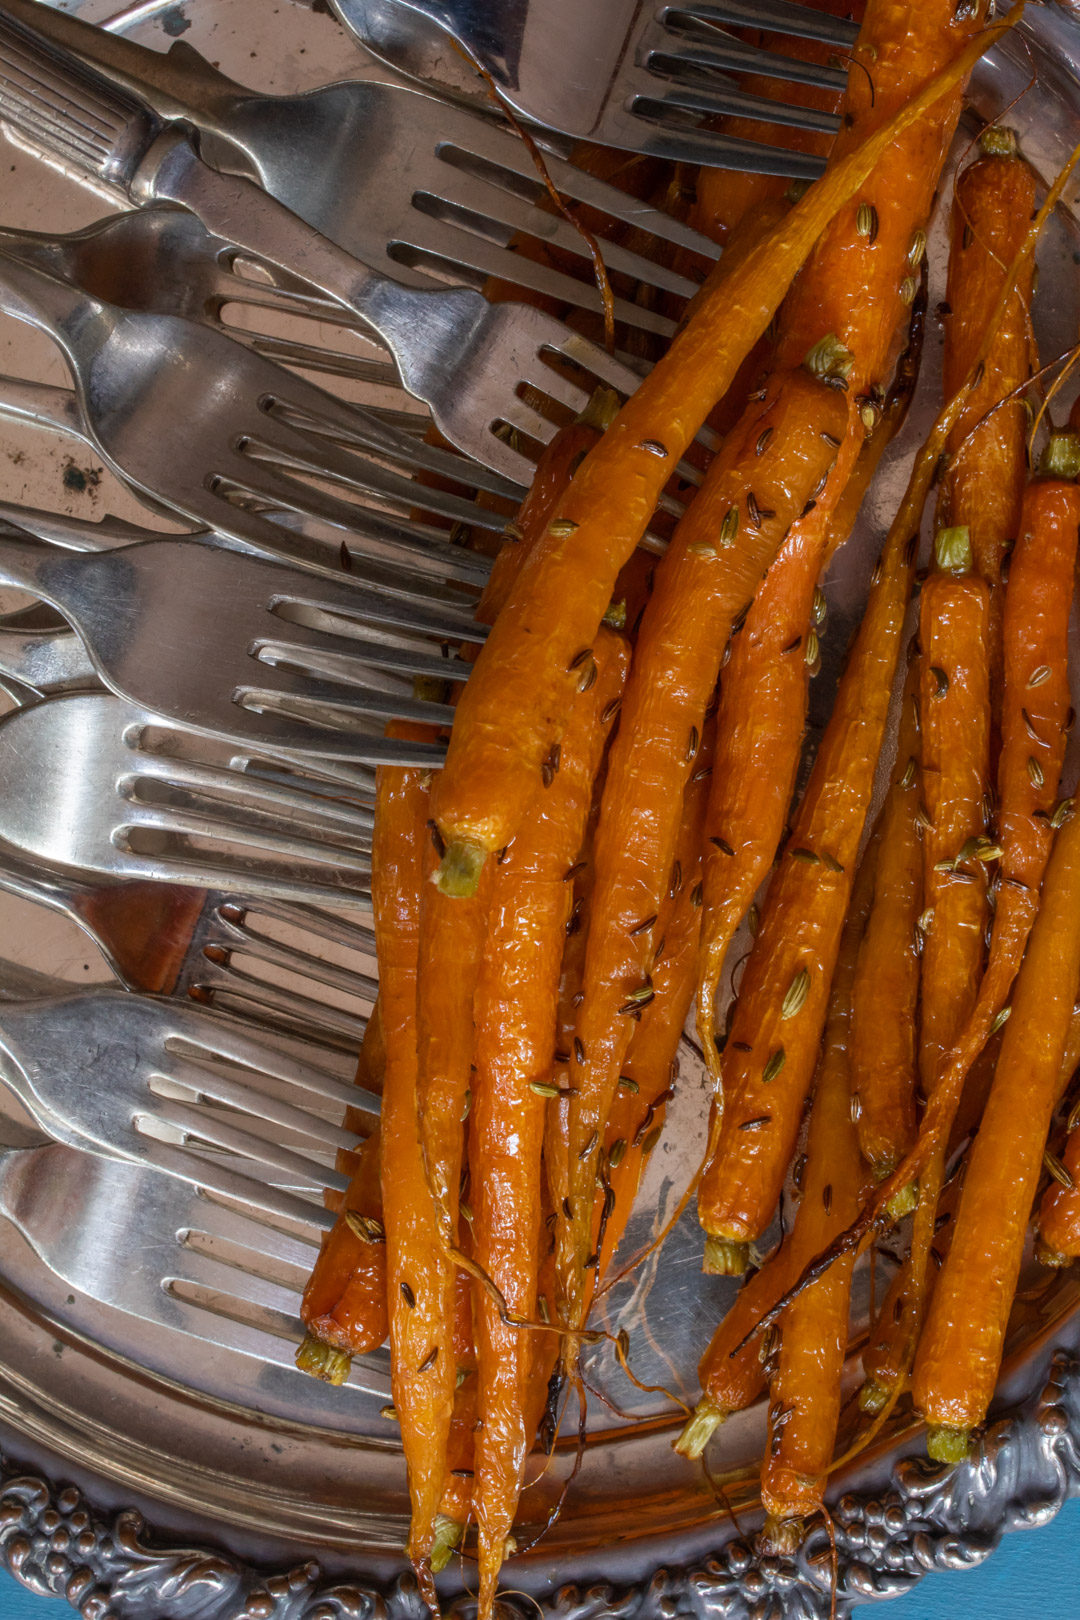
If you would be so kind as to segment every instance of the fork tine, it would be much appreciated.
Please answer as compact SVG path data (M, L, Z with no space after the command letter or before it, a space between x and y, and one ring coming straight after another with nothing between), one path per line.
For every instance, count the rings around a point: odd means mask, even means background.
M253 1179L261 1166L270 1166L320 1194L325 1190L345 1192L349 1184L348 1177L319 1161L232 1125L214 1111L156 1095L148 1096L145 1117L170 1126L199 1141L252 1160ZM204 1161L200 1156L196 1164L200 1170Z
M124 813L116 832L129 833L133 830L151 830L173 835L217 839L227 844L240 844L245 851L257 851L271 855L281 860L329 866L340 872L368 876L371 856L316 840L240 826L228 817L129 800L124 803Z
M631 224L661 240L685 247L711 260L720 256L717 244L663 212L649 207L628 193L601 180L547 148L552 136L547 131L536 131L539 144L545 148L544 159L556 188L566 196L599 210L616 220ZM527 181L539 196L535 165L525 145L491 121L476 119L466 141L464 124L449 140L440 141L437 154L446 170L463 170L475 179L486 181L506 194L505 175L512 174ZM497 211L493 203L493 217L501 218L501 202Z
M356 836L369 836L374 824L373 810L354 802L346 803L321 796L312 791L263 782L257 778L249 778L227 768L208 765L173 756L155 754L139 748L139 777L159 779L169 786L221 792L238 804L240 813L249 808L283 812L289 820L308 820L318 827L322 818L345 823L344 831Z
M112 877L175 883L190 887L256 895L268 901L298 902L315 901L322 905L351 909L370 905L370 891L345 887L339 883L318 882L311 875L292 877L275 866L246 856L242 848L227 853L214 851L160 851L149 857L131 849L126 839L128 828L121 818L114 827L108 858L84 852L77 863L85 870Z
M355 1056L363 1036L367 1020L338 1007L283 991L278 987L254 981L249 986L242 976L227 977L230 970L224 968L220 979L212 977L212 968L209 974L193 974L186 982L186 994L199 1005L248 1022L255 1028L267 1033L302 1039L309 1043Z
M544 445L554 436L556 430L553 424L520 399L507 399L500 407L500 421Z
M858 25L844 18L835 17L789 0L690 0L683 8L690 17L732 25L769 30L840 46L850 46L858 38Z
M824 170L826 159L814 155L735 138L723 134L672 124L661 99L641 96L634 100L632 113L646 128L635 137L635 148L650 155L672 161L810 181L817 179Z
M662 107L714 116L751 117L781 126L835 135L841 125L838 115L745 94L733 88L716 90L690 82L679 81L676 63L659 53L649 60L649 74L665 79L666 87L658 98Z
M239 956L272 966L279 966L311 983L373 1002L378 990L378 980L355 972L293 946L285 947L253 936L248 938L218 940L210 939L204 944L202 954L211 964L239 980L262 985L265 981L256 978L235 964L232 957Z
M432 256L453 273L462 266L486 277L500 277L555 300L589 310L602 311L604 303L594 282L582 281L493 242L471 230L463 218L442 218L425 211L422 226L414 232L421 263ZM617 296L614 300L614 318L634 328L669 338L675 331L676 321ZM571 250L580 254L585 251L583 240L570 227ZM619 268L604 245L604 257L609 269ZM508 206L504 213L516 212Z
M338 683L331 674L325 682L281 662L260 660L260 668L273 675L262 685L256 679L235 689L234 700L245 716L257 718L256 730L287 748L322 752L324 741L297 727L310 727L319 733L357 732L357 722L402 719L444 728L453 721L453 709L449 705L389 694L362 684L353 686L349 676L342 674ZM248 725L238 721L238 730Z
M327 671L336 667L338 657L346 664L367 669L384 669L392 673L413 677L420 676L433 680L463 683L468 677L472 666L459 658L443 658L414 651L410 648L323 634L319 642L294 642L281 644L288 663L303 669Z
M189 1087L203 1098L220 1103L268 1124L275 1124L286 1130L308 1135L328 1149L354 1151L358 1145L357 1134L300 1106L289 1103L231 1077L173 1058L166 1073L152 1077ZM163 1100L154 1092L156 1100Z
M267 1179L260 1180L215 1163L212 1159L198 1157L191 1151L145 1136L140 1136L140 1157L142 1161L186 1183L230 1199L250 1208L327 1231L334 1225L337 1216L320 1205L279 1188Z
M678 24L667 21L665 32L680 43L676 46L665 44L662 54L688 67L725 73L744 73L841 92L846 87L847 75L844 68L800 60L752 45L727 34L718 25L690 18L681 18Z
M371 929L311 906L282 906L253 899L246 903L239 896L220 910L232 912L243 909L243 920L252 909L257 915L295 925L302 925L314 935L331 943L371 956L375 949L375 935ZM239 926L242 919L231 916L226 920Z
M278 610L287 604L327 615L336 620L370 629L372 623L440 641L462 639L478 643L487 638L487 628L476 623L470 602L468 610L436 605L425 611L407 601L417 588L394 580L392 570L366 566L360 580L369 590L362 596L343 574L324 583L312 577L310 587L296 579L285 584L273 580L267 604L268 611L276 615L298 642L310 640L320 644L326 632L320 625L297 621L294 614L286 615Z
M174 1024L162 1042L171 1059L179 1058L200 1068L226 1063L296 1086L343 1109L358 1106L370 1112L378 1112L380 1105L377 1097L334 1071L317 1064L308 1055L299 1060L276 1046L235 1030L226 1018L209 1017L206 1013L169 1008L169 1021Z

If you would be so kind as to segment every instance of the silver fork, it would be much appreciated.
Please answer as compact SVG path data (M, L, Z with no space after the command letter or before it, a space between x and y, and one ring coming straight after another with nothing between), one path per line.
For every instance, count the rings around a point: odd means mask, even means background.
M238 1201L244 1208L329 1229L335 1217L321 1205L324 1190L346 1192L349 1178L332 1167L334 1154L357 1146L357 1135L340 1124L351 1108L378 1115L378 1098L312 1061L297 1059L223 1015L193 1005L106 988L0 1003L0 1078L40 1129L67 1146L147 1165L192 1185ZM214 1150L242 1161L236 1169L223 1165Z
M43 546L33 538L0 537L0 580L54 605L77 630L102 681L122 698L178 725L244 746L348 760L379 761L386 743L368 734L374 726L394 717L444 727L453 720L449 705L410 696L407 682L414 677L463 679L469 667L462 659L440 656L440 640L480 640L483 633L466 609L433 603L425 609L394 591L364 590L191 538L158 538L99 553L72 553Z
M822 170L820 159L698 128L700 119L722 115L749 117L782 126L833 132L839 127L836 117L742 92L732 75L744 72L842 90L846 77L841 65L816 66L747 44L726 31L727 25L773 30L849 49L858 32L856 25L786 0L691 0L676 6L649 0L611 0L585 7L576 0L530 0L518 7L492 6L488 0L331 0L335 11L366 47L401 70L423 78L452 53L444 48L453 38L486 67L511 105L521 114L555 131L672 160L812 179Z
M296 1370L294 1356L305 1333L299 1317L300 1297L317 1255L322 1224L313 1208L285 1222L210 1195L154 1168L83 1152L57 1143L0 1152L0 1215L25 1239L39 1259L75 1293L156 1325L287 1369L311 1397L311 1380ZM353 1358L348 1384L331 1392L338 1417L360 1396L390 1398L389 1367L384 1353ZM117 1211L138 1211L137 1219L116 1220Z
M169 725L107 693L78 693L44 700L0 717L0 851L94 878L134 878L309 905L353 908L368 905L371 820L369 773L340 766L333 774L296 773L295 761L266 754L257 770L222 745ZM441 750L426 744L394 742L373 737L371 751L390 762L424 766L440 762Z
M638 375L552 317L526 305L489 303L473 289L416 290L373 270L318 232L248 179L221 173L201 161L182 125L164 125L146 107L0 9L0 118L30 149L46 154L137 203L170 202L190 209L207 227L244 251L303 279L371 324L392 353L406 389L427 403L444 436L476 459L522 483L529 478L529 460L496 432L505 424L543 443L556 431L552 421L519 396L523 387L573 412L583 410L591 390L548 363L561 361L630 394ZM70 329L65 334L68 351L86 347ZM127 315L126 322L161 318Z
M226 78L183 41L164 54L142 46L27 0L9 0L7 11L102 69L114 83L139 96L163 119L188 119L231 160L221 165L253 175L272 194L337 244L408 285L430 286L432 268L461 280L494 277L576 307L600 308L592 276L582 281L510 250L512 237L527 237L587 262L583 239L568 221L535 207L543 191L522 141L490 119L397 82L343 82L295 96L268 96L251 92ZM554 182L565 196L649 235L652 243L685 246L710 263L719 251L707 238L551 153L547 159ZM696 283L642 254L608 242L603 253L610 269L680 298L692 296ZM669 320L621 299L616 315L630 326L659 333L672 329Z

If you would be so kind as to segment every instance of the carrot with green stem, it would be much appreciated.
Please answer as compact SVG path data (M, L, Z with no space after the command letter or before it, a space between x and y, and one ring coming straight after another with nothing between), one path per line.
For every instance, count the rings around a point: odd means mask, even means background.
M1039 1179L1080 972L1080 818L1068 818L1057 833L1044 878L1038 912L1017 981L993 1086L970 1156L950 1249L937 1283L916 1358L913 1379L914 1402L930 1424L927 1449L937 1460L953 1461L967 1452L971 1431L983 1422L994 1392L1033 1201Z
M519 1322L536 1318L541 1210L541 1150L554 1047L562 948L572 907L572 885L566 881L581 848L596 776L629 660L627 643L614 633L603 629L581 666L579 698L563 739L560 765L551 789L494 872L489 922L477 989L474 1096L469 1148L473 1258L499 1291L511 1321L486 1289L479 1290L476 1302L480 1382L473 1504L479 1531L480 1615L491 1614L505 1545L512 1526L532 1435L527 1428L529 1386L536 1357L531 1335Z
M950 436L948 470L941 487L937 516L939 527L968 526L974 555L974 569L990 586L991 687L997 713L1002 678L1003 563L1018 529L1026 456L1026 414L1023 400L1015 394L1038 363L1029 320L1035 267L1032 262L1017 283L980 378ZM948 398L969 372L980 344L986 313L992 308L1021 244L1035 206L1036 176L1017 151L1014 132L991 125L980 138L982 155L959 175L955 187L946 298L943 391Z
M391 1353L392 1394L407 1464L412 1513L408 1550L426 1603L438 1611L429 1562L445 1480L446 1454L455 1387L452 1327L453 1270L440 1242L435 1205L425 1172L416 1115L417 1049L417 994L420 890L429 795L428 773L385 767L378 770L372 868L372 902L380 976L380 1011L386 1059L381 1124L382 1190ZM418 728L395 728L413 735Z
M675 1449L689 1458L699 1457L714 1432L732 1413L749 1407L778 1369L782 1335L776 1320L778 1303L786 1298L816 1251L810 1244L819 1236L813 1224L797 1222L775 1252L747 1280L713 1336L698 1368L702 1393L694 1412L675 1443ZM880 857L880 823L870 838L860 864L852 910L855 930L861 930L870 896L876 864ZM771 1323L768 1332L758 1336L754 1326L766 1316ZM852 944L857 943L858 932L853 933ZM823 1185L820 1207L824 1209ZM839 1036L841 1024L833 1027Z
M882 816L883 835L872 906L859 950L852 991L851 1043L851 1085L859 1146L877 1181L889 1173L915 1140L918 1030L917 1017L922 937L917 928L923 911L923 885L918 762L918 662L913 657L902 697L895 758Z
M715 1008L721 972L730 943L779 848L790 805L805 726L807 677L817 658L817 635L824 605L817 578L837 549L849 536L882 453L904 420L918 371L924 299L916 301L908 347L900 362L880 421L861 450L854 470L833 513L819 508L792 527L765 578L724 669L717 726L718 751L708 812L703 885L704 918L698 970L697 1033L715 1087L721 1083L721 1062L715 1035Z
M802 1539L804 1519L821 1509L826 1477L833 1454L841 1404L842 1373L847 1346L853 1258L847 1257L791 1304L777 1323L776 1368L770 1380L769 1439L761 1475L762 1501L768 1515L762 1535L776 1549L791 1548ZM833 980L808 1134L802 1193L790 1242L807 1253L816 1253L847 1226L858 1210L864 1174L852 1119L849 1055L851 996L859 941L866 922L882 842L875 842L859 870Z
M951 127L958 89L974 62L1023 12L1018 4L1004 22L970 38L970 23L949 18L934 46L907 77L903 104L870 136L836 162L770 234L700 307L579 469L552 523L521 574L480 658L459 707L446 765L435 786L434 812L447 849L438 880L452 893L473 891L486 856L507 844L542 787L542 771L560 737L575 685L570 665L579 651L590 644L607 608L618 572L641 538L665 483L707 414L726 391L740 363L770 322L796 272L826 224L839 211L900 136L932 124Z

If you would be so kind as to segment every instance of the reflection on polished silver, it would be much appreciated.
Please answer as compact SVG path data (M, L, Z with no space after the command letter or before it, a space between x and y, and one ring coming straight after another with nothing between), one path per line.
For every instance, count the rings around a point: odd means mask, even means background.
M0 15L0 119L32 149L46 152L138 203L171 202L189 209L207 226L243 250L304 279L371 325L393 355L405 387L428 404L444 436L468 454L520 483L529 480L530 462L493 430L502 422L544 443L554 435L554 423L518 396L522 384L574 412L585 408L593 384L573 381L546 362L561 359L628 394L637 386L638 375L552 317L522 304L492 305L473 290L415 290L373 270L312 228L247 178L226 175L202 162L180 126L164 126L142 105L29 29Z
M223 1015L187 1004L105 988L0 1005L0 1078L45 1135L67 1146L146 1165L253 1210L329 1230L335 1218L321 1203L324 1189L345 1193L349 1178L332 1168L335 1152L355 1148L358 1137L341 1124L350 1106L377 1113L378 1098L309 1061L297 1061Z
M296 773L296 760L277 758L278 777L268 779L246 768L229 746L167 724L107 693L53 697L0 718L0 839L23 857L74 870L80 876L139 879L243 893L262 898L347 907L367 904L370 867L371 802L364 786L349 787L344 764L332 778L313 772ZM427 763L423 744L394 744L401 763Z
M777 126L835 131L837 118L743 92L734 76L746 72L784 80L842 88L845 74L837 65L813 66L743 42L723 25L741 25L823 40L842 49L850 46L858 32L854 24L784 0L694 0L679 6L656 5L647 0L620 0L584 8L572 0L526 0L515 8L492 7L483 0L333 0L334 8L365 45L403 71L436 80L453 38L488 68L508 102L527 118L567 134L676 161L811 179L821 172L824 160L700 128L702 120L724 115L753 118Z
M323 578L197 540L161 538L93 555L54 550L33 539L0 535L0 582L26 590L59 609L79 633L102 681L126 701L183 726L248 746L375 762L389 757L387 741L374 731L392 717L441 726L453 719L448 705L411 697L409 682L414 675L463 677L467 665L439 657L439 639L475 635L471 617L463 608L421 608L395 594ZM437 763L441 752L431 746L417 758Z
M75 1490L27 1473L6 1459L0 1467L0 1551L8 1568L33 1591L67 1597L85 1614L114 1612L168 1613L172 1620L415 1620L422 1610L411 1576L388 1583L328 1581L313 1561L272 1573L208 1548L150 1543L142 1516L130 1510L110 1517L97 1511ZM1080 1488L1080 1368L1072 1353L1057 1353L1044 1388L988 1429L971 1460L954 1469L901 1463L883 1491L845 1494L836 1508L837 1615L847 1620L854 1607L905 1593L931 1571L969 1568L985 1560L1005 1533L1047 1523ZM642 1586L566 1585L527 1599L511 1593L499 1599L502 1614L556 1620L658 1620L674 1615L713 1617L717 1620L825 1620L831 1611L832 1559L824 1530L813 1533L795 1562L760 1555L750 1541L731 1540L717 1557L686 1567L662 1567ZM462 1599L454 1614L471 1613L471 1601Z
M432 268L478 284L488 277L594 312L602 307L591 276L585 282L509 249L510 240L527 239L587 261L583 239L570 223L534 206L543 192L524 144L492 120L422 92L383 70L384 82L354 81L291 97L255 95L228 79L183 41L166 54L150 51L59 12L43 16L32 0L8 0L8 11L103 70L112 82L139 96L163 119L188 118L221 155L221 166L251 174L275 197L348 252L410 286L432 286ZM550 175L563 195L634 228L636 236L688 248L710 263L719 253L712 240L556 155L548 154ZM604 243L608 269L684 299L696 291L696 282L623 245ZM617 317L631 327L659 334L674 331L674 322L627 300L617 300Z

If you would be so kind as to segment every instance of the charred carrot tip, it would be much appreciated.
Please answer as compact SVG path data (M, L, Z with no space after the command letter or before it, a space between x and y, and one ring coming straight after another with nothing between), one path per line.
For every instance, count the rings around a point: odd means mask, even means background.
M761 1532L760 1541L762 1550L770 1555L790 1558L796 1554L805 1537L805 1526L803 1520L799 1518L782 1519L769 1514Z
M1043 1266L1056 1269L1066 1267L1072 1264L1072 1258L1051 1248L1040 1239L1036 1243L1035 1255L1038 1262Z
M679 1454L692 1460L699 1459L716 1429L729 1417L729 1412L707 1396L703 1396L692 1415L673 1444L673 1449Z
M741 1276L746 1272L749 1262L749 1243L736 1241L710 1236L706 1240L703 1258L703 1272L708 1275L725 1276Z
M434 1533L429 1562L432 1573L437 1575L447 1566L462 1537L464 1527L461 1523L445 1514L439 1514L435 1520Z
M349 1376L352 1358L350 1354L327 1344L311 1335L307 1335L296 1352L295 1363L299 1370L335 1386L344 1384Z
M972 570L973 558L969 529L966 525L938 530L934 543L935 559L937 566L941 571L958 575L968 573Z
M480 845L464 840L454 840L448 844L441 861L433 876L433 881L440 892L452 898L472 898L476 894L487 853Z
M1080 473L1080 434L1073 431L1062 431L1051 434L1039 465L1039 472L1045 476L1074 480Z
M896 1222L902 1219L915 1209L918 1198L918 1182L914 1181L899 1189L888 1201L884 1212L892 1222Z
M952 1428L948 1426L937 1426L929 1428L927 1436L927 1452L930 1460L953 1466L961 1462L968 1456L971 1445L971 1434L969 1430Z
M859 1409L866 1414L873 1416L881 1412L889 1399L890 1391L874 1379L870 1378L866 1380L860 1389L858 1396Z

